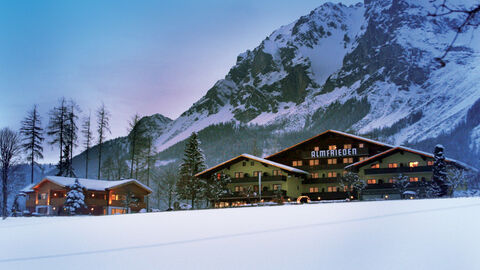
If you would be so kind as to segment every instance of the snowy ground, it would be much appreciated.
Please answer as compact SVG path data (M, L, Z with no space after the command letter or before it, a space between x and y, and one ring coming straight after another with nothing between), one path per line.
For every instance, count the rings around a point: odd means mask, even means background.
M0 222L0 269L177 269L388 269L480 269L480 197L451 199L337 203L191 211L122 215L117 216L85 217L10 218Z

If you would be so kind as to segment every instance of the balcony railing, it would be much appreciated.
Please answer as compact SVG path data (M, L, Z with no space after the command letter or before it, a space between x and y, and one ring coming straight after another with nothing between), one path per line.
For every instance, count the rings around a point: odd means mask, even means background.
M245 177L241 178L232 178L232 183L257 183L258 181L258 177ZM262 176L261 179L262 182L284 181L286 181L287 177L283 175L280 175L276 176Z
M416 167L408 167L388 168L377 168L365 169L365 173L366 175L375 174L394 174L405 173L426 172L431 172L433 168L432 166L420 166Z
M258 192L257 191L254 195L253 193L248 194L244 192L231 192L233 193L224 196L224 198L240 198L244 199L249 198L258 198L259 196ZM277 196L277 191L269 190L267 191L262 191L262 198L268 197L272 197ZM286 196L286 190L281 190L281 192L282 196Z

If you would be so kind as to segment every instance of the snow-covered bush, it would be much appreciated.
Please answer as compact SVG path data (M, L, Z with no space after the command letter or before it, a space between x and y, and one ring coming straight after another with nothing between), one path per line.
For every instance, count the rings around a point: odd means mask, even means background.
M70 190L67 194L67 195L64 206L66 213L70 214L71 215L75 215L79 213L84 208L86 208L84 191L84 187L79 183L78 179L76 179L74 184L70 186Z

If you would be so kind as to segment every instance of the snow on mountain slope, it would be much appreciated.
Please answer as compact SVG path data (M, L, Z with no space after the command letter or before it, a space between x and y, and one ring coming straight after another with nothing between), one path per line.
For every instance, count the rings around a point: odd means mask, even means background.
M9 218L0 222L0 269L50 269L54 266L64 266L70 269L390 269L479 269L478 246L480 236L477 232L480 225L480 198L458 198L452 199L410 200L396 201L336 203L326 203L311 205L294 205L153 213L106 216L20 218Z
M422 142L450 132L459 132L458 127L466 123L461 132L469 132L470 138L455 146L453 157L461 159L461 148L480 149L475 128L480 125L480 120L471 119L479 108L474 106L480 99L480 89L477 84L480 79L480 37L467 33L462 35L446 59L447 67L438 69L434 58L441 55L453 37L462 15L454 14L434 19L426 15L433 9L431 1L399 0L369 0L365 4L349 5L327 3L295 21L276 30L256 48L240 54L236 62L224 79L220 80L197 102L177 119L168 124L164 131L156 140L157 150L162 151L185 139L194 131L199 131L213 124L232 122L238 125L259 125L272 128L274 133L280 134L333 128L369 135L396 144L416 145L424 150L430 150L422 146ZM472 0L455 1L456 6L471 6L476 2Z

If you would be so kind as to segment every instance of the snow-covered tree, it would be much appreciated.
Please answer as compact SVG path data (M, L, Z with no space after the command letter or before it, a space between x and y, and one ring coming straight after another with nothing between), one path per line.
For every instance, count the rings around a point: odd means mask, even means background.
M357 196L358 200L361 200L362 193L363 191L367 186L366 180L358 179L358 181L354 182L353 185L353 190L357 192Z
M225 174L221 173L220 177L216 174L212 175L212 177L207 181L205 181L205 197L208 201L212 202L212 206L214 206L216 202L218 202L221 197L229 193L229 189L227 187L228 184L232 182L229 176ZM253 194L253 189L252 192Z
M395 178L394 179L394 186L398 191L402 199L403 199L404 195L404 192L408 190L407 189L410 184L408 177L402 174L400 174Z
M97 179L101 179L102 157L102 145L106 137L107 132L111 133L109 124L110 114L106 107L104 103L102 103L102 104L97 111L97 121L98 143L98 170Z
M84 191L84 187L79 183L78 179L75 179L75 181L73 185L69 186L70 190L68 191L64 205L64 206L66 213L70 214L71 215L75 215L79 213L84 208L86 208Z
M177 184L177 192L180 198L183 199L190 200L193 209L197 200L202 200L202 187L203 189L202 181L194 175L202 171L206 168L205 163L205 158L201 149L200 148L200 142L197 133L193 132L186 143L183 161L180 166L180 170L179 172L180 178Z
M347 192L347 198L350 199L351 195L352 188L356 182L360 181L360 180L357 174L350 172L348 172L339 178L339 187Z
M125 210L125 213L128 213L128 211L131 207L135 207L138 206L139 199L134 196L135 195L131 190L127 190L125 194L122 198L123 198L122 203Z
M38 112L37 105L34 105L33 109L30 111L21 124L20 133L22 136L22 147L24 151L28 154L27 158L30 163L31 167L31 184L34 180L34 171L35 159L43 159L43 148L42 144L44 140L43 133L43 129L41 126L41 120L40 116Z
M453 166L449 166L447 169L446 185L449 187L448 191L448 195L453 198L454 192L458 187L466 184L470 175L466 170Z
M442 192L442 191L439 185L434 181L425 181L421 183L424 190L425 197L428 198L434 198L439 197Z
M440 189L439 196L443 196L447 194L448 186L446 185L447 177L447 172L445 159L444 152L444 147L439 144L435 146L434 153L434 158L433 175L432 179Z
M10 185L9 180L9 175L13 166L19 159L21 147L21 143L19 134L15 132L8 128L4 128L0 130L0 163L2 182L2 216L4 220L8 216L7 201L9 191L8 186Z

